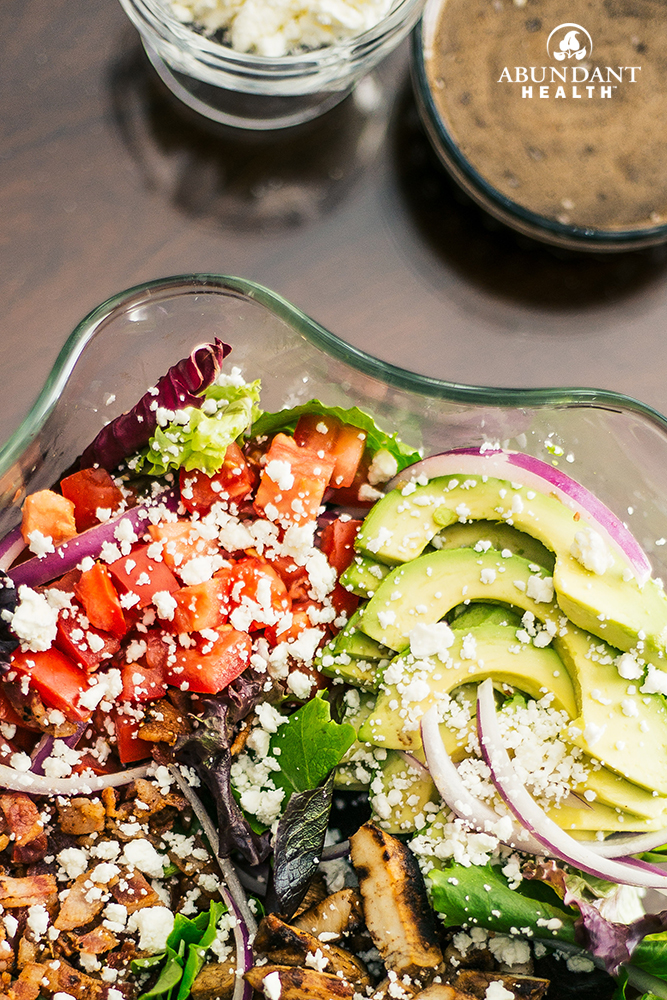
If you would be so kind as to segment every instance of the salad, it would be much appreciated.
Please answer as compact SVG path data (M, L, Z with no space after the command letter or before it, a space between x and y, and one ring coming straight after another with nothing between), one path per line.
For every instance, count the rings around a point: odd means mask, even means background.
M424 458L358 408L342 409L317 400L273 413L261 411L260 384L224 361L230 348L216 340L175 365L130 411L110 422L56 485L26 497L21 524L0 543L0 973L8 1000L93 997L248 1000L254 990L269 998L491 1000L544 996L667 997L667 911L653 901L667 890L667 672L667 599L636 539L605 506L556 467L493 445Z

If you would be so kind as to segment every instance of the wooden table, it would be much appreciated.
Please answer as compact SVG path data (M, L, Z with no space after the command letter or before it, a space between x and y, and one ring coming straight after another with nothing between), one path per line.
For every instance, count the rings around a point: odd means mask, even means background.
M96 304L124 287L169 274L202 271L248 276L278 291L343 338L397 364L454 381L511 386L584 384L620 390L667 411L666 249L617 256L583 257L550 251L508 234L466 201L441 170L419 125L410 87L408 45L398 50L356 95L314 125L267 135L247 134L213 126L175 105L158 82L117 0L22 0L6 5L0 54L0 293L3 439L14 429L30 405L71 328Z

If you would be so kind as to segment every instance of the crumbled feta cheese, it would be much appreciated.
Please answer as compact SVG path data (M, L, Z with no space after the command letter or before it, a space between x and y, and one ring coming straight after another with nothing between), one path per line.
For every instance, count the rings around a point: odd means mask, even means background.
M410 649L413 655L420 658L444 653L454 642L454 633L446 622L438 622L430 624L419 624L413 627L408 634Z
M151 954L157 954L166 948L167 939L173 928L174 922L174 914L166 906L153 906L139 909L130 915L127 925L127 932L139 931L139 948Z
M575 534L575 538L570 549L571 553L584 568L598 575L603 575L613 564L614 560L603 538L590 527L586 526Z
M56 637L57 629L58 610L50 605L45 595L38 593L25 585L20 585L18 592L19 600L15 611L8 619L15 634L20 641L23 649L36 652L49 650Z
M144 838L137 838L126 843L124 849L122 860L131 867L135 867L140 871L152 877L161 877L163 874L165 859L158 853L150 842Z

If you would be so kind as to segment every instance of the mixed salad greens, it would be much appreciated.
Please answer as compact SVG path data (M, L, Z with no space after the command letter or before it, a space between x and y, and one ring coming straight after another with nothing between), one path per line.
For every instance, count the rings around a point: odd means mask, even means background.
M272 414L260 409L260 385L222 364L230 348L216 340L175 365L134 407L104 428L60 483L25 498L21 525L0 543L0 734L0 971L9 1000L35 1000L40 995L147 998L243 997L258 989L271 999L318 995L465 998L477 994L456 978L474 960L488 973L481 997L543 996L549 978L570 974L595 996L667 996L667 910L643 904L647 892L666 893L667 832L667 600L636 540L609 510L556 467L491 445L424 458L357 408L330 407L317 400ZM252 939L265 941L277 913L287 921L302 913L323 870L339 890L356 882L349 851L364 898L363 920L337 938L358 940L333 985L331 936L305 954L308 982L296 988L279 964L262 973ZM395 967L373 926L365 836L396 858L415 894L423 876L438 929L417 909L423 957ZM366 811L364 830L345 840L350 803ZM215 966L210 992L201 985Z

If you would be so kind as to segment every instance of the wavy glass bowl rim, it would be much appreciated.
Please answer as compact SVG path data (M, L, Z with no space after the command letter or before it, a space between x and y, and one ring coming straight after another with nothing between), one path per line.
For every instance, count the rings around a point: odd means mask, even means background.
M498 206L503 215L501 220L512 226L510 219L514 219L517 227L522 224L529 226L533 235L540 231L553 237L568 240L570 246L578 245L579 249L601 250L608 248L630 249L634 245L653 245L667 240L667 223L627 229L608 230L582 225L563 223L532 211L501 192L473 166L449 131L437 108L428 80L424 55L423 16L412 35L412 74L419 107L427 119L427 131L440 158L451 171L458 170L470 186L492 205ZM426 0L425 9L432 3L442 3L442 0Z
M482 407L566 408L591 406L639 414L654 424L667 436L667 418L656 409L631 396L610 390L581 387L544 387L534 388L482 386L448 381L420 374L382 360L344 341L279 294L252 280L212 273L189 273L151 280L129 287L108 298L88 313L77 325L64 343L34 403L17 429L0 448L0 475L4 475L37 437L57 404L79 358L100 327L118 310L138 306L160 291L184 294L229 294L257 302L289 325L313 346L364 374L392 387L416 395Z
M352 37L311 50L273 57L237 51L216 41L212 38L196 31L186 23L180 21L156 0L121 0L122 5L139 30L141 30L134 17L129 14L129 8L135 11L162 41L179 47L212 68L235 67L240 70L252 70L276 73L281 71L290 76L310 71L315 68L330 67L360 59L371 49L380 45L410 17L415 9L421 5L422 0L401 0L374 26Z

